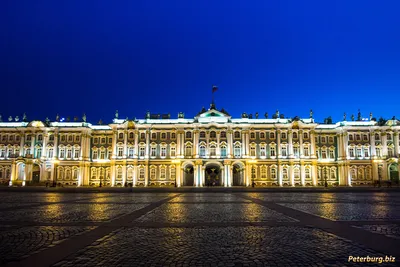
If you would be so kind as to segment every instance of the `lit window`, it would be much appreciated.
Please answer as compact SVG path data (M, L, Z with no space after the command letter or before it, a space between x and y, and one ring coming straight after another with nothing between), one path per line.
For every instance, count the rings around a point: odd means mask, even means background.
M283 179L287 179L288 177L288 172L287 168L283 168L283 170L282 175Z
M303 149L304 153L304 156L308 157L309 155L309 148L306 144Z
M376 148L376 155L377 157L381 157L381 148Z
M221 148L221 157L226 157L227 155L227 147L224 145L222 145Z
M298 158L299 156L299 147L295 146L297 147L293 147L293 152L295 157Z
M270 149L270 155L271 157L275 157L276 155L276 151L274 146L271 146Z
M156 157L156 148L154 145L152 148L151 146L151 151L150 156L152 157Z
M74 151L74 158L77 159L78 159L80 155L80 151L77 147ZM103 151L102 151L103 153L105 152Z
M322 159L326 159L327 157L327 153L326 149L322 149L321 152L321 157Z
M276 170L277 169L273 168L271 170L271 177L272 179L276 179Z
M270 132L269 135L270 140L271 139L275 139L275 133L274 132Z
M361 158L362 156L362 149L361 148L357 148L356 151L357 158Z
M144 157L145 155L145 147L143 146L142 145L139 149L139 155L140 157Z
M236 144L234 148L234 157L238 158L241 157L241 148L239 144Z
M67 150L67 157L68 159L72 158L72 149L70 148L68 149Z
M117 155L118 157L122 157L123 155L123 147L121 146L118 147Z
M300 177L300 172L298 168L294 169L294 177L295 179L299 179Z
M286 145L283 145L281 149L282 153L282 156L285 157L287 156L287 149Z
M133 158L134 156L134 149L135 148L131 147L129 149L128 156L129 154L129 158Z
M164 157L162 158L166 157L166 147L164 146L162 147L161 148L161 157Z
M156 169L155 168L151 168L150 171L150 178L151 180L155 180L156 178Z
M100 159L105 159L105 150L101 150L100 153Z
M192 156L192 146L190 145L186 145L185 150L185 156L190 157Z
M366 147L364 149L364 157L368 158L369 156L369 149L370 148Z
M349 148L349 155L350 157L354 157L354 148Z
M174 146L170 148L170 151L171 157L175 157L176 155L176 147Z
M53 158L54 149L53 148L49 148L48 151L48 158L51 158L49 159Z
M165 167L161 167L160 170L160 179L166 179L166 168Z
M266 147L265 146L261 146L260 149L260 156L262 157L266 157Z
M335 157L334 153L334 149L330 149L329 152L329 157L332 159L336 158Z
M393 149L394 148L389 147L388 150L388 157L393 157L394 156Z
M310 170L311 169L307 168L305 170L305 178L310 178L311 177L310 174Z
M206 153L206 149L204 145L200 145L199 149L199 153L200 157L205 157Z
M255 157L256 155L256 147L255 146L251 146L250 149L250 155L251 157Z
M94 160L98 158L98 151L96 150L95 149L92 153L92 159L94 159ZM61 158L61 154L60 152L60 156Z

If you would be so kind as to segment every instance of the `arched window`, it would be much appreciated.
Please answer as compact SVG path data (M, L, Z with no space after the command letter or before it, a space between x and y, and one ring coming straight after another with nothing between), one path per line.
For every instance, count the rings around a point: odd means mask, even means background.
M271 171L271 177L272 179L276 179L277 178L276 173L276 168L272 168Z
M221 151L220 154L221 152L221 157L226 157L227 155L227 146L224 144L220 146Z
M192 156L192 148L191 144L187 144L185 147L185 156L189 157Z
M199 153L200 157L205 157L206 155L206 149L205 144L204 146L203 144L199 146Z
M305 178L311 178L310 171L309 167L308 169L307 167L305 170Z
M134 138L134 134L135 133L131 132L129 134L129 139L133 139Z
M294 171L294 177L295 179L299 179L300 177L300 170L297 168L295 168Z
M221 131L220 136L222 138L226 138L226 132L225 131Z
M153 140L157 139L157 133L152 133L151 136L152 141Z
M293 139L297 139L298 137L297 132L293 132Z
M119 139L123 139L124 136L123 133L119 133L118 137Z
M216 132L215 131L211 131L210 134L210 138L216 138Z
M216 145L215 144L211 144L210 147L210 152L209 150L210 156L216 156Z
M235 131L234 136L234 138L240 138L240 132L239 131Z
M206 135L204 131L201 131L199 135L200 137L201 138L205 138Z
M146 139L145 134L146 133L141 133L140 135L140 139L143 140L145 140Z
M260 171L261 178L265 179L266 177L267 179L267 167L264 165L262 165Z
M241 148L240 144L235 144L234 149L234 157L238 158L241 157Z
M189 131L187 131L186 134L186 138L190 139L191 137L192 139L192 133Z
M377 133L375 133L375 140L380 140L380 135Z

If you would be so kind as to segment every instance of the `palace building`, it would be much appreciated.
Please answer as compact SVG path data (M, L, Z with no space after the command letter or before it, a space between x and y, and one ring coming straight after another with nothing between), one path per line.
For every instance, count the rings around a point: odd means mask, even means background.
M309 118L285 118L277 112L269 119L267 114L261 118L243 113L241 118L233 118L223 109L218 110L213 102L208 110L203 108L194 118L184 118L184 113L179 113L177 118L172 119L169 115L147 114L144 119L127 120L119 119L117 113L112 123L107 125L87 123L84 115L81 121L63 121L58 118L54 121L31 121L9 118L9 122L0 122L0 181L9 185L54 184L69 186L189 186L199 187L212 185L228 187L235 186L346 186L373 184L378 181L399 182L398 162L400 122L394 118L381 124L372 119L363 120L360 115L348 122L345 117L341 122L315 123L311 111Z

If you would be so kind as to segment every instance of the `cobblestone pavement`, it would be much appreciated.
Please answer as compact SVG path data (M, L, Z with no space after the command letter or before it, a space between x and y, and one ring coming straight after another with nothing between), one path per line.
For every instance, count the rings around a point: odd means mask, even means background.
M360 192L352 193L328 192L324 193L310 192L243 192L157 193L152 192L114 193L0 192L0 265L15 266L398 266L397 257L400 257L400 192ZM383 262L349 262L349 256L378 260L382 257ZM396 257L395 262L384 262L390 257Z

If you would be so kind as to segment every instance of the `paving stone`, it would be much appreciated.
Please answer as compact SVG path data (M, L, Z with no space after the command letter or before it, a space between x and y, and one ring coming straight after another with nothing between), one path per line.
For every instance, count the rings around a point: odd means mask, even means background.
M0 265L10 262L19 260L42 250L48 247L55 245L61 241L69 238L72 236L83 233L94 228L95 227L69 227L39 226L37 227L23 227L16 229L7 229L7 231L0 231Z
M156 222L160 221L181 223L192 222L233 222L241 221L245 222L276 221L295 222L295 219L285 216L275 211L254 203L213 203L212 204L206 203L195 204L175 203L167 203L152 211L138 219L139 222Z
M105 266L346 266L349 255L364 256L385 256L385 255L318 229L299 227L281 227L228 227L223 229L207 228L167 228L155 229L135 228L123 229L110 235L100 243L88 247L78 252L67 259L60 262L54 266L93 266L100 262Z

